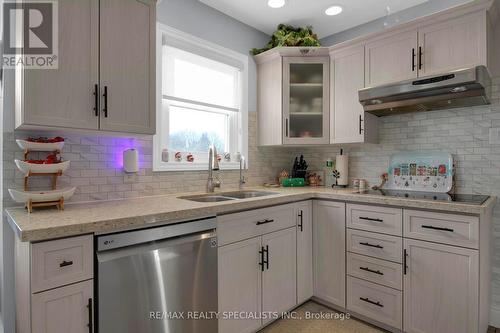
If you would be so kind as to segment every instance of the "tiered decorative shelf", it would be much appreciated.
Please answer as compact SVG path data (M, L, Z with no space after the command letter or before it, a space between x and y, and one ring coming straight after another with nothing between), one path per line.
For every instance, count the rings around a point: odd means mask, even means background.
M34 207L40 207L55 206L60 210L64 210L64 201L70 198L75 193L76 187L57 190L57 178L63 174L70 166L70 161L59 162L55 163L29 163L28 159L30 152L46 152L59 155L64 145L64 141L49 143L44 143L21 140L15 140L20 148L24 150L24 155L25 161L19 160L15 160L15 164L24 175L24 191L9 189L10 196L17 202L24 204L30 214ZM39 176L51 177L52 181L51 190L47 191L29 191L29 181L30 177L41 177Z

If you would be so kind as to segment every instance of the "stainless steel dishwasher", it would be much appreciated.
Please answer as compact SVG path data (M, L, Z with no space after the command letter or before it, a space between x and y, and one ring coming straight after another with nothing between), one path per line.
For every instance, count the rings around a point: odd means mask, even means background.
M98 289L97 316L99 333L217 333L218 326L215 314L218 308L217 285L217 256L216 219L210 218L165 226L101 236L97 237Z

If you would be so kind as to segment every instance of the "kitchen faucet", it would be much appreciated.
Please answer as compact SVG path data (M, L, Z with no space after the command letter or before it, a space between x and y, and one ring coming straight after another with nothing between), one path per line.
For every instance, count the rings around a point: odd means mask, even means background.
M213 193L216 187L220 188L221 184L219 180L218 179L214 179L213 172L214 171L218 171L219 169L219 162L217 158L217 151L215 147L216 146L213 146L209 148L209 160L208 177L207 181L206 188L207 193Z
M239 189L242 190L243 188L243 186L246 182L245 178L243 174L243 170L246 166L246 161L244 156L242 156L240 157L239 166Z

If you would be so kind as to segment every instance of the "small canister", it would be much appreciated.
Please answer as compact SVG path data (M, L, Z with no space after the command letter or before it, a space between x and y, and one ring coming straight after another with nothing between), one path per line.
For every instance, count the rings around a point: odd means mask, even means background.
M359 188L360 184L360 180L356 178L352 180L352 187L356 189Z
M367 181L364 179L360 179L359 182L359 189L361 190L365 190L367 187Z

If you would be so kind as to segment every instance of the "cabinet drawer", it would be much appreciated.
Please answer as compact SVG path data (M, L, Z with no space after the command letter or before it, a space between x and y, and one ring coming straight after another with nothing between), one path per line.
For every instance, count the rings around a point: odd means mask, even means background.
M412 210L404 210L404 237L447 244L478 249L479 245L479 218L474 216L468 216L453 214L438 213Z
M31 287L33 293L89 279L93 277L93 238L90 234L85 236L74 237L51 241L36 243L32 245L31 274Z
M219 216L217 219L217 228L218 242L220 246L276 231L297 225L294 213L294 209L293 205L280 205L282 206L271 207L244 212Z
M380 284L396 289L402 290L402 265L397 263L369 257L352 253L348 253L347 261L348 273L349 275Z
M351 228L383 233L399 236L402 236L402 209L386 207L364 205L352 204L347 204L347 226Z
M366 281L352 277L348 277L347 282L347 310L354 312L395 328L402 329L402 292L394 289L382 286Z
M347 251L382 259L402 263L402 238L393 236L385 235L363 231L348 229L347 232Z

